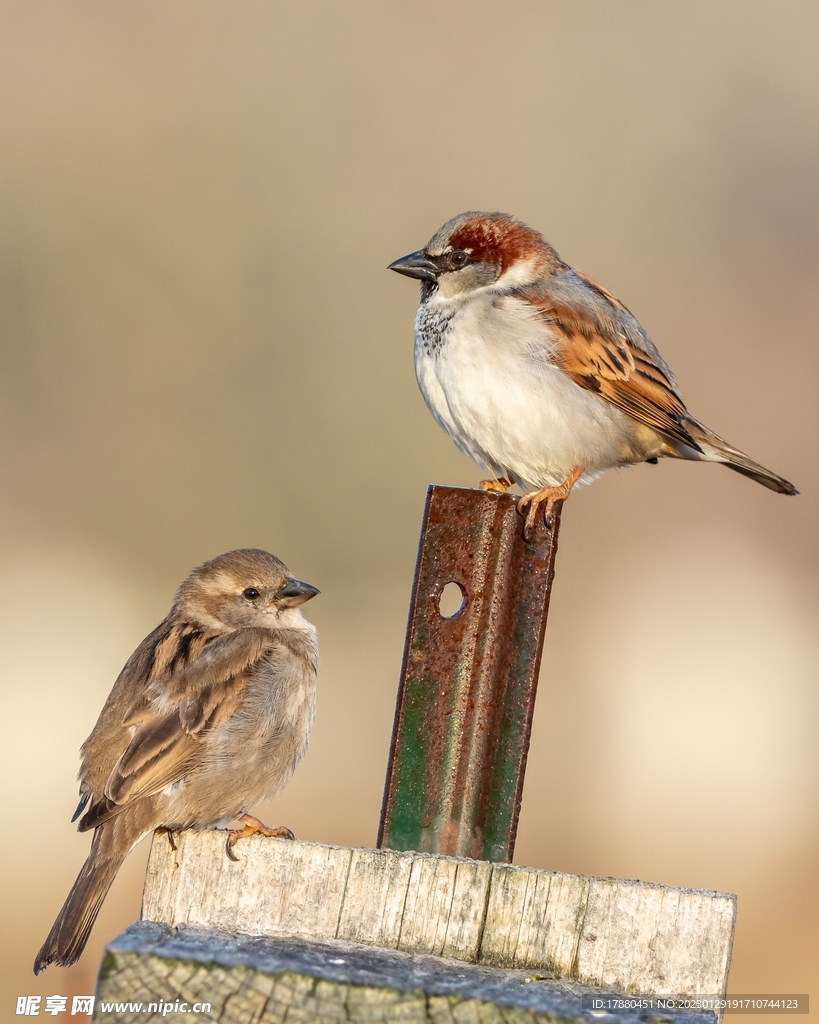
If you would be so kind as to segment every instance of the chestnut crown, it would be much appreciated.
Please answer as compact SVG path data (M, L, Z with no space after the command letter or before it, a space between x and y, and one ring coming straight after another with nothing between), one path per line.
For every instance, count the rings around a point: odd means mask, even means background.
M424 248L392 263L388 269L422 280L429 292L437 287L447 296L505 282L516 285L528 283L540 277L566 269L566 265L540 233L508 214L470 211L459 215L446 222L432 237Z

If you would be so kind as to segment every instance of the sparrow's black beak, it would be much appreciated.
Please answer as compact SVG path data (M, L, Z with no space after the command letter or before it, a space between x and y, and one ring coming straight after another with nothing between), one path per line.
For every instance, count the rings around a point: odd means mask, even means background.
M440 272L435 263L424 255L423 250L419 250L397 260L390 264L387 268L403 275L418 279L435 281Z
M285 607L293 607L301 605L320 593L318 589L308 583L292 578L275 594L275 599L278 604Z

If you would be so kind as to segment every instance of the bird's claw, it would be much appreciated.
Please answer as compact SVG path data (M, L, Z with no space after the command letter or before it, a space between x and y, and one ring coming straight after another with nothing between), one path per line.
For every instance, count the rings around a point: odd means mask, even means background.
M538 514L543 506L543 521L546 529L552 529L554 522L554 508L557 500L549 497L544 503L543 498L538 502L536 492L530 495L523 496L518 503L517 510L520 514L526 513L526 519L523 532L525 541L530 542L536 526ZM526 505L530 505L527 512Z
M506 478L499 478L495 479L491 479L480 481L480 490L498 493L506 493L512 485L512 481Z
M529 505L524 530L525 541L530 542L540 508L544 506L543 510L544 522L547 529L552 529L555 522L555 510L558 502L563 502L569 495L574 485L583 473L582 467L576 467L561 484L553 487L546 487L527 493L520 498L517 507L518 512L522 513Z
M229 832L226 842L226 853L229 859L235 862L239 860L233 849L238 839L257 834L267 837L282 838L289 840L295 840L295 835L289 828L282 826L271 828L265 825L257 818L251 815L244 814L237 816L237 820L244 823L243 827Z
M177 846L172 829L164 826L160 826L155 829L155 835L159 836L164 833L167 837L170 846L172 851L176 852L178 847Z

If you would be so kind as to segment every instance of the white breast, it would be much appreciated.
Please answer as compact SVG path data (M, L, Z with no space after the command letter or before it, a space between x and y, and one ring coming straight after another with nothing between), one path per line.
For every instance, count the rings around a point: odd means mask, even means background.
M506 476L531 489L560 484L577 465L585 468L584 483L623 461L624 445L632 439L637 425L614 406L578 385L550 362L554 346L549 326L538 318L535 310L511 296L488 292L465 299L442 299L436 295L420 307L416 321L415 362L417 380L428 407L459 448L497 477Z

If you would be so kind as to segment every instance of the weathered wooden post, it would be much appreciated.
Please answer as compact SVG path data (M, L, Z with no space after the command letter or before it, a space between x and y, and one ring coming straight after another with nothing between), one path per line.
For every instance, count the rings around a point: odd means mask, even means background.
M130 1021L123 1004L137 1003L166 1019L238 1022L416 1021L449 1024L587 1020L593 1010L607 1021L634 1020L635 1006L622 996L718 996L726 991L736 908L734 895L613 879L595 879L511 865L560 520L560 509L526 541L512 495L432 486L424 517L377 849L356 849L256 837L244 840L238 864L225 857L223 834L184 832L174 849L165 836L154 836L143 897L142 919L110 945L100 972L95 1020ZM438 602L447 583L458 585L461 607L446 617ZM658 1015L674 1020L713 1021L713 1016L665 1008ZM592 1003L604 993L620 997L620 1003ZM652 1005L640 1004L635 1011L653 1016Z

